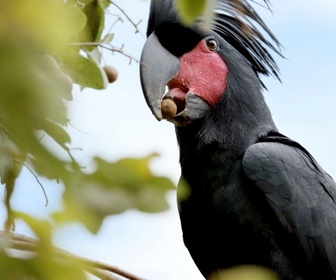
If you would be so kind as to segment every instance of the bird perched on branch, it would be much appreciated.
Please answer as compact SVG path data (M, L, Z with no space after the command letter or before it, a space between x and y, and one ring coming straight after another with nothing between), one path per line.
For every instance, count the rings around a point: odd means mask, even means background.
M278 131L262 93L264 87L260 75L272 75L278 78L278 67L269 52L279 53L280 44L247 0L218 0L209 29L205 27L201 17L191 26L184 26L173 0L156 0L151 3L146 42L142 53L140 71L142 87L147 104L158 120L165 119L175 124L180 151L180 161L183 179L189 184L191 192L187 199L180 202L180 215L184 242L201 273L206 277L219 270L243 264L254 264L271 268L283 279L336 279L336 185L332 178L323 170L308 151L299 144Z

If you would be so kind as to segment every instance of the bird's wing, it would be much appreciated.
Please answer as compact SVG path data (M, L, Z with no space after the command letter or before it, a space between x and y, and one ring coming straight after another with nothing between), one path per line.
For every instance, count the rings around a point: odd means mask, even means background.
M313 264L317 260L324 260L324 265L336 275L336 185L333 179L323 170L309 153L299 144L282 135L278 134L264 139L260 142L253 145L248 148L243 158L243 169L248 178L263 192L269 204L279 219L284 228L289 232L295 234L306 255L309 262Z

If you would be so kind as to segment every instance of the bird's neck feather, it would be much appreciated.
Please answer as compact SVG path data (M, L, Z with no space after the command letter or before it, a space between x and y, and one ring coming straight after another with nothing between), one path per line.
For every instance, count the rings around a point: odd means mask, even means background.
M178 127L176 131L180 149L181 155L189 150L189 152L201 149L209 145L218 145L224 150L234 150L238 153L243 153L247 147L254 143L259 137L263 136L272 130L277 130L272 118L270 111L264 99L261 89L261 85L258 79L252 75L243 77L236 77L233 72L228 78L228 86L220 101L214 106L205 118L196 121L185 127Z

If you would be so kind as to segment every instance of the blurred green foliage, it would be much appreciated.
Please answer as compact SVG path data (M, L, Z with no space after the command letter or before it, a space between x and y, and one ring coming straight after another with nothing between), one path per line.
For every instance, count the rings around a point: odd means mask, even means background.
M0 8L0 180L6 191L4 202L7 210L7 220L2 227L5 233L0 235L0 263L1 279L87 279L83 265L72 258L59 258L57 251L52 245L52 234L55 227L66 222L80 222L93 233L97 232L106 216L123 212L131 208L146 212L159 212L168 209L165 193L175 187L169 179L153 175L149 167L150 161L154 155L139 159L131 158L123 159L117 162L109 162L100 158L91 159L97 168L90 173L85 173L71 154L71 138L66 129L68 122L66 102L72 101L72 91L74 82L83 88L105 89L108 83L108 79L101 63L102 55L101 49L102 44L109 45L115 34L103 34L106 13L111 3L106 0L28 0L1 0ZM53 214L50 220L38 220L24 213L13 213L10 204L10 199L15 189L15 182L21 171L25 166L35 174L58 182L65 190L63 196L63 210ZM14 247L20 243L10 243L10 231L16 219L22 219L32 230L39 241L29 250L29 243L17 249L36 252L23 258L20 254L10 254L6 248ZM52 149L41 141L41 137L49 137L66 156L58 157Z
M182 20L186 25L190 25L194 23L197 19L198 17L202 17L204 21L205 25L204 27L207 27L207 24L211 21L213 14L213 10L216 3L216 0L178 0L177 3L178 11L180 15Z
M221 279L230 280L280 280L280 279L274 272L267 268L261 266L253 265L240 265L242 266L238 266L224 270L218 272L211 276L210 276L208 280L223 280Z

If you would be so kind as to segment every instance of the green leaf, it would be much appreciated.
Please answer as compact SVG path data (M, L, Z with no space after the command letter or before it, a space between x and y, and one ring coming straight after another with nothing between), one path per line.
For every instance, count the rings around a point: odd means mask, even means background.
M114 37L114 33L110 33L106 35L105 35L102 41L103 44L107 44L111 43Z
M63 63L62 67L65 72L70 76L74 83L84 87L88 87L96 89L105 89L108 83L107 78L105 73L93 60L86 58L81 55L77 53L67 53L65 54L59 55Z
M66 131L59 125L51 121L47 120L46 120L45 124L43 128L43 129L54 141L60 145L63 149L68 150L66 143L70 143L71 140L70 137Z
M69 5L62 14L61 17L62 21L66 22L68 27L69 28L67 32L70 34L74 34L78 33L83 30L86 25L88 20L86 14L79 8L75 5Z
M38 105L35 105L37 111L41 116L41 123L45 117L46 118L63 125L67 124L68 120L66 113L66 108L62 100L63 99L69 100L72 99L72 81L69 76L64 73L61 68L58 61L50 55L46 54L35 54L30 58L31 60L28 67L30 67L30 71L33 75L33 79L29 81L32 87L33 86L37 88L30 94L30 98L35 99Z
M22 167L22 163L26 160L26 153L20 149L17 145L4 130L0 126L0 174L1 184L5 184L9 180L14 179L18 176L21 171Z
M34 232L37 236L41 243L41 245L46 245L44 246L49 247L51 246L52 234L52 227L50 223L48 221L35 218L25 213L21 212L13 212L13 216L17 219L22 219ZM43 252L49 253L49 249L46 248L46 250L43 249Z
M107 0L100 0L102 6L105 10L111 5L111 1Z
M143 158L127 158L111 163L99 158L95 158L96 170L91 174L78 173L73 175L67 185L63 198L65 207L65 211L56 213L52 216L58 223L79 220L91 231L95 233L98 231L104 218L109 215L118 214L129 209L136 209L147 212L159 212L167 210L169 206L166 199L167 192L176 188L168 178L153 175L149 167L149 163L154 155Z
M1 248L0 249L0 264L1 278L4 279L40 279L38 271L35 270L35 267L30 259L20 259L16 257L10 255Z
M31 51L42 52L47 50L52 51L63 49L73 36L73 32L77 32L85 26L86 16L74 6L67 10L68 6L65 1L43 0L31 0L27 1L15 0L1 0L0 19L0 25L4 27L7 26L11 28L1 28L0 33L1 41L8 41L20 44L28 49L31 48Z
M83 266L81 266L71 258L64 258L60 259L52 258L51 256L42 258L38 255L27 255L30 257L23 258L15 257L12 253L8 253L0 249L0 263L1 279L12 280L21 280L25 279L34 280L58 280L62 279L73 280L88 280L83 270Z
M78 41L81 42L99 42L104 28L105 20L105 12L103 7L102 6L100 1L94 0L85 5L83 11L86 16L87 20L86 24L83 30L78 35ZM87 49L91 50L95 47L84 47Z
M102 60L102 55L101 51L97 48L94 48L94 49L90 51L86 50L86 53L90 59L94 61L97 65L101 65L100 64Z
M178 203L180 203L186 200L190 197L191 193L191 191L190 187L187 182L183 177L181 177L178 183L177 192L177 197Z
M206 5L206 0L178 0L177 3L178 11L180 15L183 22L187 25L191 25L195 21L198 16L202 15L205 9Z
M54 179L66 177L67 171L65 166L68 162L63 162L44 147L39 138L37 131L45 128L47 119L58 125L62 125L67 122L66 108L62 101L63 93L58 84L53 79L60 71L58 64L48 56L38 55L34 52L28 51L24 51L21 44L17 45L7 42L1 42L0 47L0 72L3 73L0 77L0 125L10 138L12 142L29 155L29 159L38 174ZM64 142L65 136L60 137L58 134L56 141L60 143ZM8 162L11 161L7 156ZM19 166L16 167L19 172Z
M209 277L209 280L218 280L222 279L229 280L280 280L280 279L273 271L268 268L256 265L241 265L235 267L223 270L218 273Z
M1 279L39 279L48 280L71 279L86 280L87 278L84 272L85 264L73 258L69 255L65 254L60 255L58 250L52 245L52 225L46 220L40 220L20 212L14 212L13 214L16 219L22 219L33 231L37 237L37 242L32 241L28 243L27 241L22 241L17 244L17 248L20 250L33 247L35 252L34 254L29 255L24 258L20 259L20 254L17 254L15 258L0 249L0 263Z

